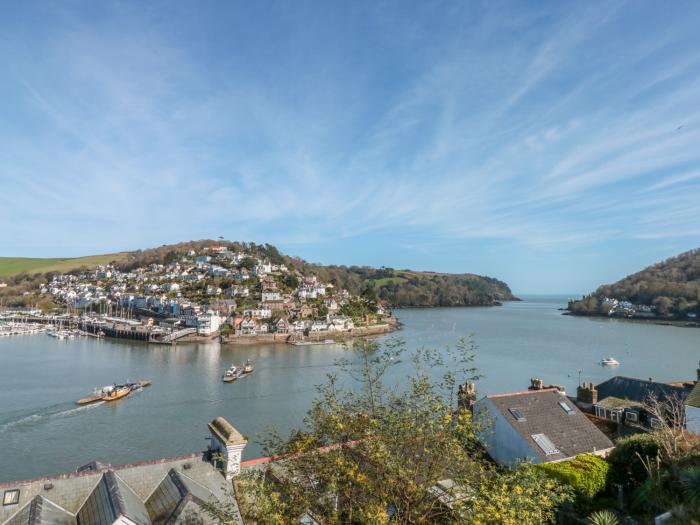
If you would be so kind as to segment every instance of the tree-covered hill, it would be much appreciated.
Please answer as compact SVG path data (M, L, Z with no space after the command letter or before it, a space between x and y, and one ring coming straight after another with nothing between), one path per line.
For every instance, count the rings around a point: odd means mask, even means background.
M276 264L284 264L303 275L314 274L322 281L347 290L354 295L363 295L379 299L394 307L474 306L497 305L503 301L516 300L507 284L494 278L470 274L449 274L353 266L343 266L312 264L298 258L285 255L272 245L224 241L200 240L162 246L155 248L122 253L114 263L120 270L129 270L153 264L162 264L177 260L191 250L198 251L207 246L226 246L235 251L243 251ZM0 289L0 304L32 304L37 299L30 292L50 278L51 274L32 274L23 273L5 278L8 287ZM84 272L83 268L72 268L71 273Z
M626 312L628 317L694 318L700 315L700 248L683 253L628 276L615 283L601 286L593 293L569 304L569 309L572 313L584 315L613 314L617 311Z

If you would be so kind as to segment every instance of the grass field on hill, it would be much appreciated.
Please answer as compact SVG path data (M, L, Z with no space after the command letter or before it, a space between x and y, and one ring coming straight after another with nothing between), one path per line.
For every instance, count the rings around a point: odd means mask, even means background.
M0 257L0 277L6 277L15 275L23 272L32 273L42 273L52 271L66 272L83 266L90 267L101 265L124 258L127 253L115 253L109 254L71 258L33 258L11 257Z

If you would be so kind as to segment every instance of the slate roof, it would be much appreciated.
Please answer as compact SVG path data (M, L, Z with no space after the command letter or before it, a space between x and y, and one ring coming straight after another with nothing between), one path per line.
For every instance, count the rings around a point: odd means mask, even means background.
M688 395L687 400L686 398L685 404L689 406L700 408L700 381L698 381L694 387Z
M487 398L542 460L546 462L569 458L584 453L605 450L613 447L613 443L564 395L556 389L541 390L489 396ZM532 436L543 433L557 449L556 453L547 455ZM525 419L519 422L509 409L517 409ZM569 413L559 404L563 402L572 409Z
M138 525L172 525L194 521L206 525L214 522L201 506L205 502L218 501L237 515L234 523L242 524L232 488L222 474L200 453L121 466L93 463L87 468L69 474L27 481L0 483L0 495L6 490L20 489L20 499L18 505L0 506L0 525L110 525L125 518Z
M185 514L191 504L212 503L216 501L216 497L210 490L183 474L172 469L149 497L146 502L146 507L155 525L173 523Z
M598 393L598 400L601 401L610 396L618 398L643 403L650 397L662 400L666 399L670 396L676 395L684 399L688 394L692 388L692 384L671 384L621 376L616 376L596 386Z
M56 505L52 502L41 496L36 496L8 521L6 525L74 525L76 521L75 517L65 510Z

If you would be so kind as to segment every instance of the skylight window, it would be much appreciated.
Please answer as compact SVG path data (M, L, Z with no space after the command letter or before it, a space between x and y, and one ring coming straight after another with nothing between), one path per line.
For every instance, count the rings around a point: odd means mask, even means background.
M564 401L560 401L559 404L567 413L571 414L575 412L573 408L565 402Z
M531 436L531 437L543 451L547 455L551 455L556 454L560 452L551 441L545 434L535 434Z
M526 421L525 417L519 409L515 408L509 408L509 411L512 415L517 421Z

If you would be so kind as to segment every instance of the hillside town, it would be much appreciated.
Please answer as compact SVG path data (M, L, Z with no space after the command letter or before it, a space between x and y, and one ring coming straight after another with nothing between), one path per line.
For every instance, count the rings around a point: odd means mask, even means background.
M313 275L305 275L282 264L275 264L254 254L231 250L225 246L211 246L171 256L166 264L155 264L122 271L115 265L98 266L92 271L56 274L48 283L41 286L40 292L53 298L55 303L64 307L72 314L96 320L136 324L169 331L186 331L186 335L210 338L219 335L234 343L269 336L274 340L299 340L305 337L330 338L367 331L388 331L394 323L386 308L376 300L351 295L348 291L320 281Z

